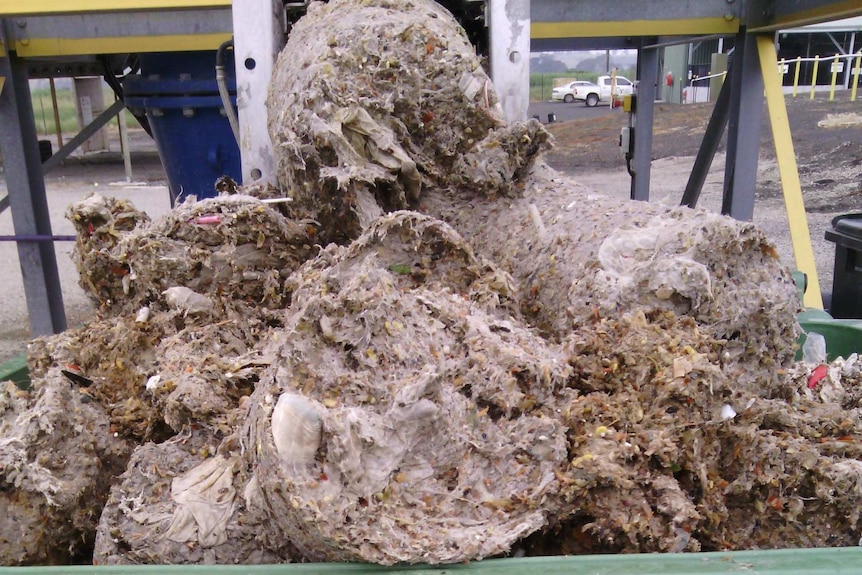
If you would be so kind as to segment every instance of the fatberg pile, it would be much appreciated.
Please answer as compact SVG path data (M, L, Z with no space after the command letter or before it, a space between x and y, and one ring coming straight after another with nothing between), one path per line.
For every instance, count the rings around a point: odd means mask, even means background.
M266 364L257 345L282 323L283 281L313 248L301 235L284 233L299 228L256 198L237 196L181 205L157 223L138 217L138 224L119 231L117 214L137 214L131 207L95 195L71 207L68 215L79 227L78 255L83 277L104 318L53 337L39 339L31 344L29 366L34 389L17 401L4 404L10 422L9 443L0 446L0 457L11 462L1 470L5 483L22 488L6 501L9 516L20 517L2 536L12 543L2 559L7 563L63 563L94 560L99 563L281 561L290 559L290 545L273 545L270 551L257 541L256 516L221 491L242 493L248 474L228 448L222 456L216 453L247 411L247 401ZM46 543L22 548L17 532L44 533ZM125 447L107 465L99 440ZM24 482L21 468L29 475L41 469L40 482ZM79 412L93 420L77 423L68 416ZM216 521L200 505L221 510ZM61 506L51 489L64 491ZM84 512L90 523L72 520ZM43 404L62 393L65 400ZM124 476L115 476L129 462ZM67 423L51 426L54 418ZM193 284L200 292L179 284Z
M613 317L640 309L659 309L694 318L701 328L721 342L720 366L744 385L769 396L781 384L780 370L792 360L798 327L794 318L800 307L789 271L779 261L769 240L753 225L706 212L638 202L621 202L595 194L545 166L535 166L524 183L524 194L503 203L447 192L429 194L422 208L452 224L476 250L513 275L522 295L521 310L528 321L552 339L561 340L595 316Z
M86 559L91 553L101 509L115 475L123 469L132 447L126 439L117 437L111 432L109 419L101 407L84 399L56 368L41 376L29 393L8 382L0 395L0 474L4 487L0 502L0 555L4 564L59 564Z
M294 25L274 71L268 100L269 128L274 146L279 180L284 190L293 197L296 218L312 218L321 223L325 240L343 242L355 239L372 220L386 212L415 206L429 189L454 187L474 194L495 197L513 195L537 154L549 146L550 135L534 120L509 126L502 119L496 94L462 28L444 8L432 1L312 2L306 15Z
M536 535L524 544L529 553L573 554L595 552L664 552L850 546L858 545L861 528L858 512L862 487L859 440L862 423L859 399L859 361L836 360L828 369L829 375L814 386L809 377L816 366L799 362L781 378L788 400L763 397L778 392L748 388L720 366L721 343L700 331L691 319L659 310L594 321L564 342L575 374L573 384L580 396L565 406L563 420L568 429L570 464L561 478L562 492L574 511L551 530L556 536Z
M479 264L461 238L442 222L407 211L380 218L360 239L346 248L331 246L292 277L293 302L285 328L270 344L273 363L252 396L248 428L242 432L256 471L254 482L279 537L295 544L303 558L316 561L362 561L389 564L405 562L453 563L507 552L517 540L541 528L559 510L557 470L567 462L565 430L555 412L571 371L560 351L502 313L500 305L512 293L504 277L491 266Z
M29 359L33 390L4 389L0 467L6 521L0 521L0 550L4 563L183 563L322 561L371 561L383 564L460 562L502 554L665 551L852 545L860 538L860 376L855 358L829 366L823 379L809 379L814 366L791 363L797 331L795 289L769 243L755 227L701 212L601 200L537 162L549 137L535 121L506 127L499 116L494 92L456 21L433 2L339 0L310 7L280 58L269 103L282 191L294 201L277 207L243 194L184 204L156 223L126 203L94 196L72 207L82 282L99 306L99 317L86 327L34 342Z
M261 201L245 196L224 196L195 204L186 204L150 226L149 218L125 202L95 194L69 209L67 216L75 225L78 236L75 254L81 285L99 306L111 314L135 312L168 289L186 288L204 295L228 291L234 299L275 307L283 307L283 282L287 276L314 253L316 231L312 223L289 220ZM137 229L147 224L146 233L123 233ZM194 303L178 301L180 306L194 307ZM181 289L172 298L183 300ZM203 310L186 310L195 313Z
M726 364L749 384L792 359L798 307L794 283L762 233L752 226L702 212L669 209L637 202L623 204L607 199L582 200L586 190L534 162L549 143L549 134L535 121L505 125L493 89L460 25L434 1L389 0L368 2L338 1L313 6L294 28L276 66L268 99L270 135L274 144L280 186L295 200L290 207L293 217L314 219L322 224L321 238L342 242L354 240L377 216L396 209L416 209L448 221L475 249L513 275L519 285L525 315L547 335L558 340L593 312L616 314L652 305L694 317L717 337L728 341ZM749 367L753 360L763 364L755 374Z

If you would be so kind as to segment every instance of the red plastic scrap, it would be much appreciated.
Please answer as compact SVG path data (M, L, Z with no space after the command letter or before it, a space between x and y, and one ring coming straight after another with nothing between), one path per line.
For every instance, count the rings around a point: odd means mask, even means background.
M821 364L816 367L809 376L807 382L807 386L809 389L813 389L819 384L821 380L827 376L828 372L828 368L825 364Z

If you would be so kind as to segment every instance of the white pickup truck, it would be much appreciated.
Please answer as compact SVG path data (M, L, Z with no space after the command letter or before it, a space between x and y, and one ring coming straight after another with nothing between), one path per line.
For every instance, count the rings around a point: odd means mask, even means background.
M634 89L633 83L625 77L620 76L616 76L615 81L615 86L612 86L613 82L611 76L606 75L598 77L594 88L586 90L578 88L573 98L578 101L584 101L587 107L594 107L601 101L607 101L611 99L612 87L614 96L620 96L632 94Z

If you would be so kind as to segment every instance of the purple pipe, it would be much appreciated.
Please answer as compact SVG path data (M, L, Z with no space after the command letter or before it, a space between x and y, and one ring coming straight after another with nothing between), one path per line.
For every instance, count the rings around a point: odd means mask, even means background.
M69 235L50 235L28 234L23 234L21 235L0 235L0 241L31 242L43 242L66 241L75 241L77 236Z

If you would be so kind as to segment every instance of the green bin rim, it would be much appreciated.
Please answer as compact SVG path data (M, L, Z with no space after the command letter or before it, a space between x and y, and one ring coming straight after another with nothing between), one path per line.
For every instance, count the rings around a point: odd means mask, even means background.
M27 364L27 356L23 354L14 357L0 364L0 382L12 381L22 389L28 389L30 386L30 381L29 372Z
M862 573L862 547L721 552L649 554L604 555L491 559L455 565L437 566L407 566L385 567L374 565L339 563L317 563L244 566L240 565L206 565L92 566L20 567L0 568L0 574L24 573L32 575L75 574L112 575L176 575L204 573L216 575L453 575L459 574L496 575L702 575L736 573L757 573L763 575L810 574L808 575Z

